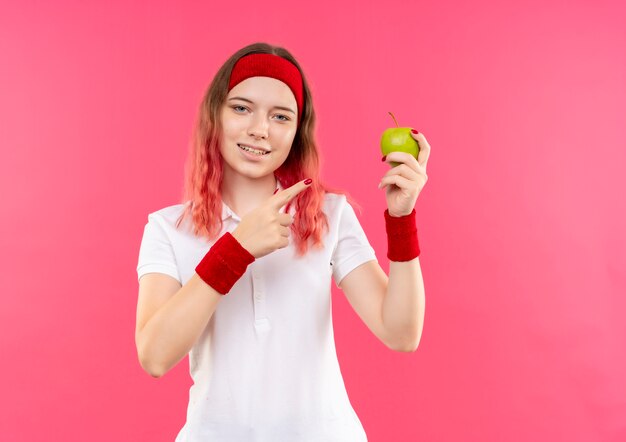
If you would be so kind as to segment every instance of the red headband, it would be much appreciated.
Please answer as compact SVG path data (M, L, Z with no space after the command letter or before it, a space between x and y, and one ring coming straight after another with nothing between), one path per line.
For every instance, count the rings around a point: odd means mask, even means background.
M301 120L302 112L303 83L299 69L293 64L285 58L273 54L259 53L255 53L244 56L237 61L232 70L228 90L229 92L235 85L248 78L258 76L263 76L277 79L287 84L293 93L297 102L298 124Z

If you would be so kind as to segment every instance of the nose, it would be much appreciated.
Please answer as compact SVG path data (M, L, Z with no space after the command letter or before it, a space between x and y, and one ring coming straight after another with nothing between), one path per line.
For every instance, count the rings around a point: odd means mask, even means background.
M248 130L248 134L256 138L267 138L268 134L268 129L269 125L262 115L258 115L251 120L250 126Z

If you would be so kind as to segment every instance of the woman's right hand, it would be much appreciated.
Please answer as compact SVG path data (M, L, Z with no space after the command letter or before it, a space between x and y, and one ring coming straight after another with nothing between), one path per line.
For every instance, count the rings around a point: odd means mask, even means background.
M256 258L264 256L280 248L288 247L290 227L293 222L293 217L288 213L279 213L280 209L288 203L302 191L311 186L304 184L304 180L278 192L261 205L242 218L239 224L231 234L246 250Z

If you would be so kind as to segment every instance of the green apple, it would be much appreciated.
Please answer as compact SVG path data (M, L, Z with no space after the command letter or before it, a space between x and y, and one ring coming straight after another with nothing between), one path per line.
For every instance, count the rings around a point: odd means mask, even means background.
M394 128L388 128L383 132L380 143L381 147L381 151L383 155L387 155L391 152L398 151L410 153L412 155L417 159L419 152L419 146L417 142L413 137L411 133L411 128L403 127L397 127L398 124L393 114L389 112L397 126ZM395 167L401 163L391 161L391 167Z

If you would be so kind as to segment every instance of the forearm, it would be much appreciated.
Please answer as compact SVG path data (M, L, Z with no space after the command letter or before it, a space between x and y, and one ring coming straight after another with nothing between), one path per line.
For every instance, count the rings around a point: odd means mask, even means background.
M166 373L188 354L194 344L207 325L222 297L217 291L203 281L198 275L194 274L186 284L159 310L155 314L145 325L140 334L139 352L143 367L155 377L160 377Z
M425 293L419 257L417 257L409 261L395 262L390 260L389 280L382 308L383 322L387 331L399 348L414 350L417 346L421 337L423 326L425 310Z

